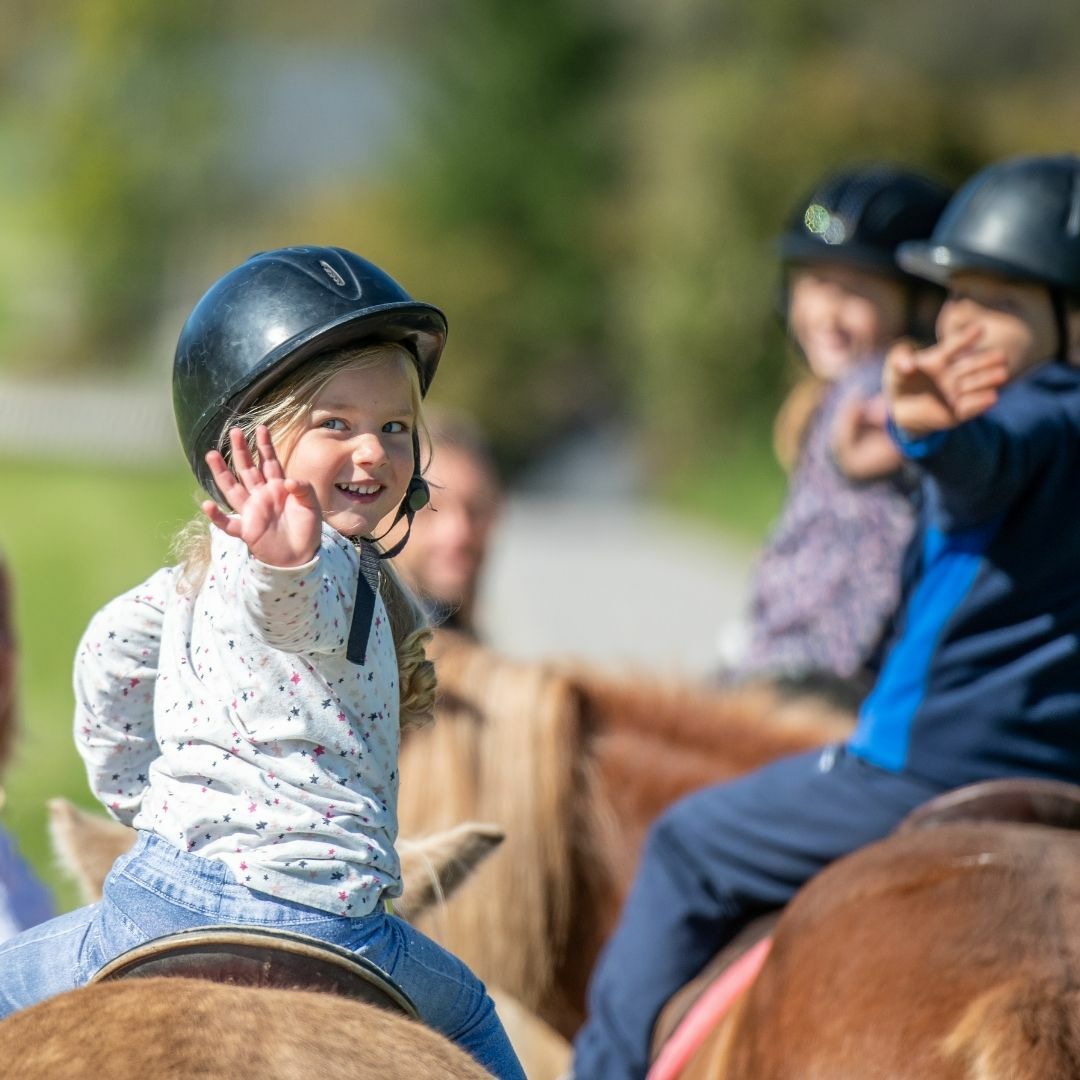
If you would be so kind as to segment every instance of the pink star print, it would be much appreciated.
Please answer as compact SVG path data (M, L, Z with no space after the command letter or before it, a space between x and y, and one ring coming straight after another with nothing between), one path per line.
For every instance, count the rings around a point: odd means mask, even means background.
M297 673L294 672L290 679L293 684L298 684L301 680L301 676Z

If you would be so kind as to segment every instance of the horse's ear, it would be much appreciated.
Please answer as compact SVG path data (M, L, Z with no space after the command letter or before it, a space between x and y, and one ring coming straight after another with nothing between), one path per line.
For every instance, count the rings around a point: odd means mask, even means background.
M395 912L406 920L411 920L436 903L446 900L468 877L477 865L491 853L505 838L504 831L492 824L466 822L448 830L418 839L399 839L397 846L401 863L404 892L402 898L395 902Z
M92 903L101 899L104 880L116 859L130 849L136 838L135 830L103 816L86 812L62 797L48 800L48 825L54 856L60 869L75 882L84 903Z

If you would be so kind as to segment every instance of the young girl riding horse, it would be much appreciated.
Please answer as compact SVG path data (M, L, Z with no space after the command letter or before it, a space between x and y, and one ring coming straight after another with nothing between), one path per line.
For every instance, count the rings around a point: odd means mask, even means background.
M756 914L784 905L805 882L830 862L887 834L915 805L944 790L994 777L1035 776L1075 781L1080 772L1080 502L1076 488L1080 458L1080 158L1022 158L988 167L954 195L929 240L900 246L901 265L950 288L937 322L938 343L922 350L905 344L890 349L885 372L886 399L899 448L922 471L924 499L913 554L919 567L907 590L900 626L873 690L862 704L856 731L846 744L782 760L735 781L703 789L672 805L650 831L622 918L593 975L587 1023L576 1040L576 1080L628 1080L646 1075L651 1028L662 1005Z
M947 189L919 173L883 162L844 169L823 178L797 206L779 242L785 322L809 375L794 388L777 419L777 430L799 426L798 448L783 509L757 559L751 582L746 654L736 658L730 676L829 688L843 700L857 701L871 681L880 646L898 604L903 553L914 529L917 482L885 434L880 395L885 350L903 335L927 339L943 292L900 269L894 260L899 243L928 238L949 197ZM789 417L806 395L812 386L817 404L804 424L793 425Z
M101 901L14 938L0 958L0 1016L86 982L105 962L148 939L207 924L251 924L307 934L355 951L381 967L414 999L422 1019L461 1045L498 1077L524 1076L483 986L462 963L386 910L385 899L400 894L396 810L399 721L431 712L435 682L416 608L384 564L372 536L384 517L408 518L427 501L417 448L422 398L432 381L447 332L442 312L413 298L376 266L341 248L288 248L256 255L220 279L199 302L181 332L174 370L174 405L182 444L195 475L213 499L202 504L211 534L190 544L183 566L165 568L97 613L80 645L76 663L76 737L94 790L115 816L140 830L136 847L113 866ZM362 1032L343 1053L363 1054Z

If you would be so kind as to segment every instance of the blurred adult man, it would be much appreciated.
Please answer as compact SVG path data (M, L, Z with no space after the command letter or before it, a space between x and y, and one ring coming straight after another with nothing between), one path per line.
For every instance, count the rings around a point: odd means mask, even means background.
M431 506L416 515L410 539L394 563L429 610L434 623L476 638L475 603L489 538L499 512L501 488L489 446L475 426L459 418L440 415L429 418L432 461L425 474L431 486Z

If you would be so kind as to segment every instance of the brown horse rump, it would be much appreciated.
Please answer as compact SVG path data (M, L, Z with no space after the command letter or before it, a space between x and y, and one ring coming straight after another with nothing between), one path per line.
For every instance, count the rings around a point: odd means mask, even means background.
M909 815L891 837L839 861L808 884L792 902L793 914L776 912L756 920L714 958L701 974L675 995L661 1013L653 1034L652 1059L654 1063L691 1009L749 948L776 930L780 941L777 964L786 961L794 972L792 934L819 935L823 923L836 925L835 955L819 955L820 964L836 967L854 946L872 952L875 932L888 939L890 930L880 922L876 928L859 917L877 904L888 905L891 893L936 894L953 888L970 889L971 874L1003 873L1018 885L1025 872L1023 867L1041 847L1056 853L1059 829L1076 829L1080 823L1080 787L1056 781L1023 778L989 781L960 788L928 801ZM1049 869L1043 856L1036 856L1029 883L1040 880ZM853 935L865 936L865 947L843 939L844 920L850 920ZM1061 833L1070 850L1080 855L1080 839ZM1010 854L1026 842L1031 847L1014 866ZM920 843L917 833L944 829L943 835ZM838 882L856 882L856 891L847 896L836 887ZM707 1044L715 1055L718 1035L714 1032ZM806 981L811 976L799 966L797 978ZM928 984L933 983L934 973L930 968L924 974ZM764 1010L760 1014L766 1028L772 1024ZM933 924L932 904L925 916ZM709 1076L727 1076L727 1072L711 1072ZM943 915L940 934L947 933ZM882 847L890 862L882 863ZM1080 894L1080 869L1075 883ZM698 1061L711 1051L703 1049ZM733 1028L742 1022L734 1017Z
M465 1052L438 1033L402 1015L334 995L297 990L239 987L186 978L160 977L100 983L60 994L0 1020L0 1059L3 1075L17 1080L84 1080L88 1077L137 1077L149 1080L235 1080L239 1077L257 1077L261 1080L387 1080L490 1080L490 1075Z
M828 866L798 893L776 924L772 950L758 977L687 1065L683 1077L803 1080L808 1077L961 1080L1073 1080L1080 1075L1080 948L1080 835L1036 823L991 820L940 822L934 828L905 828Z

